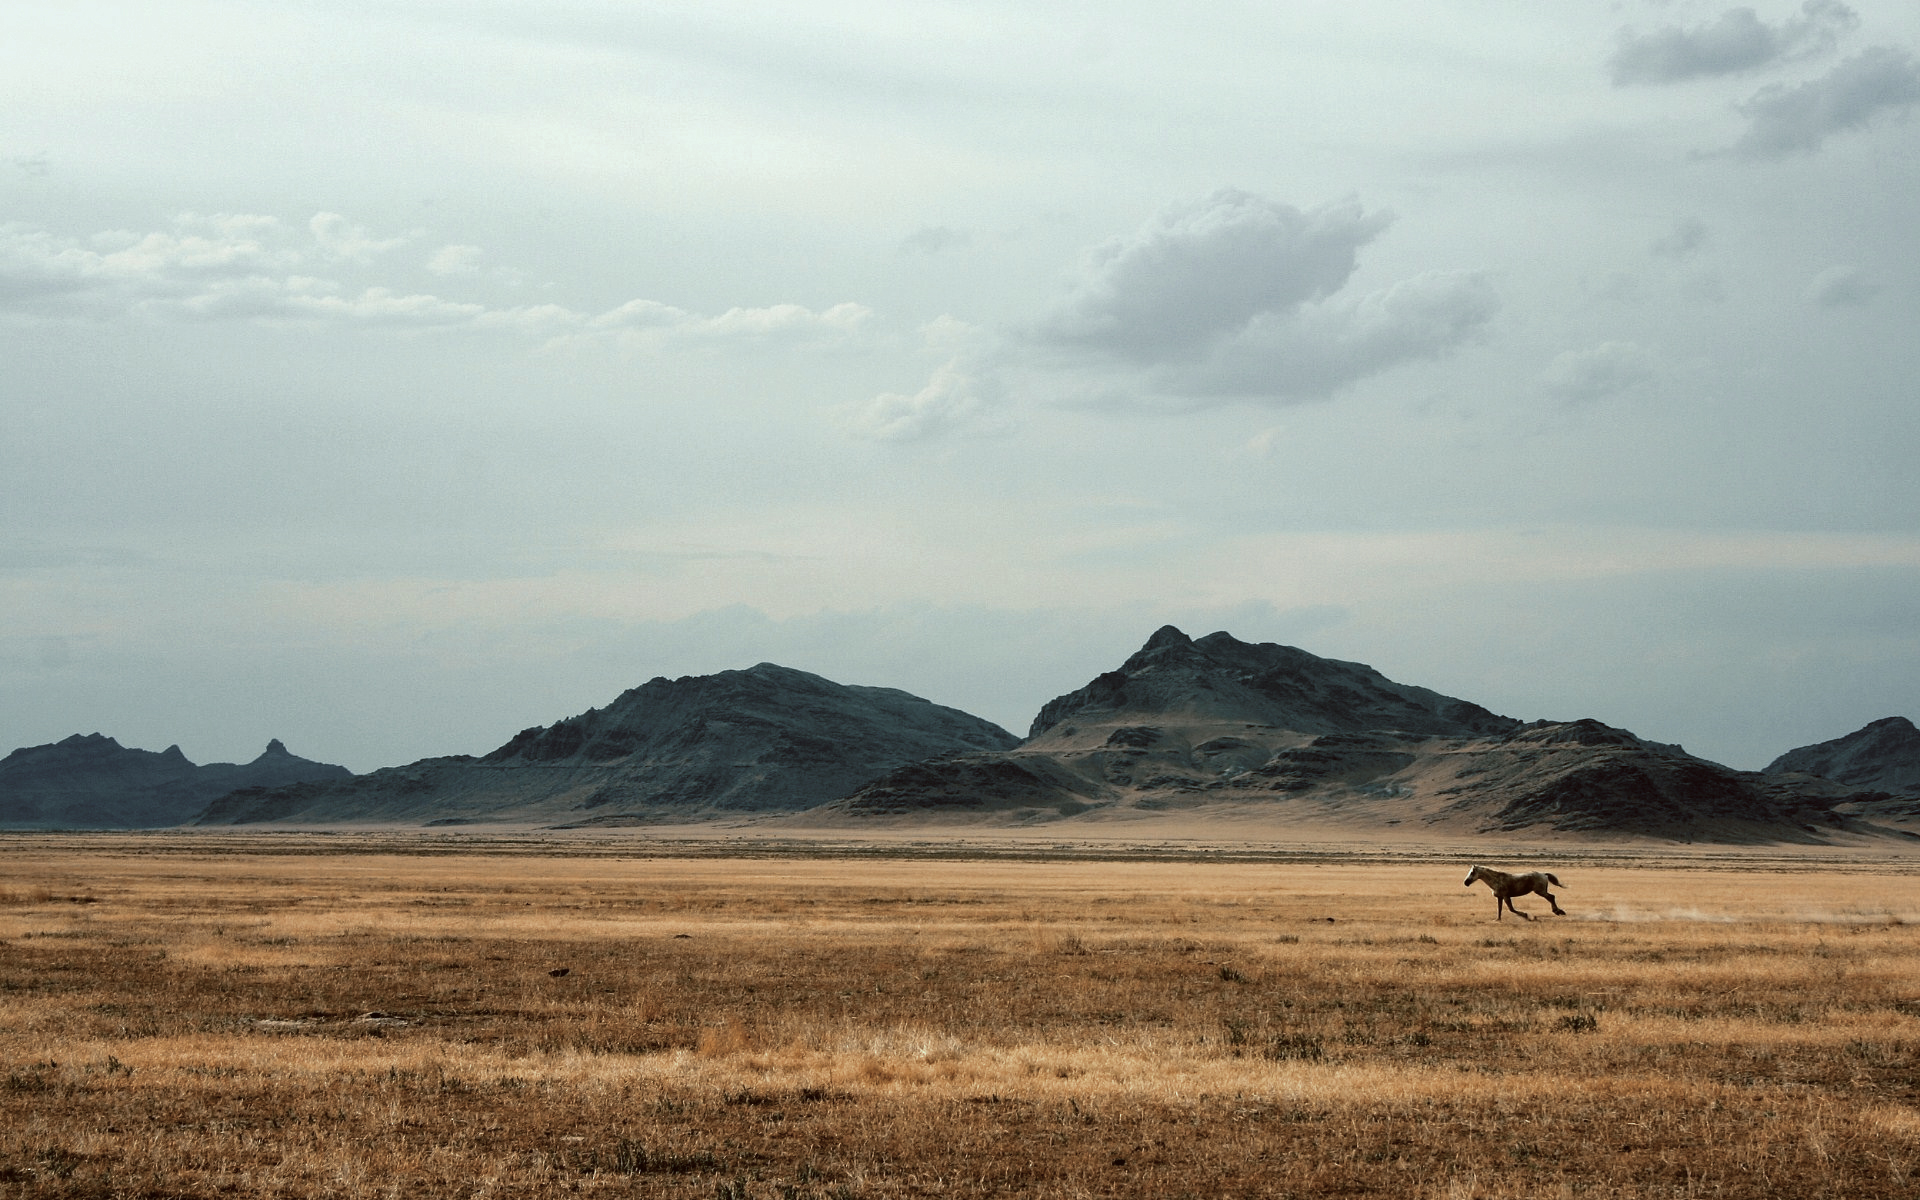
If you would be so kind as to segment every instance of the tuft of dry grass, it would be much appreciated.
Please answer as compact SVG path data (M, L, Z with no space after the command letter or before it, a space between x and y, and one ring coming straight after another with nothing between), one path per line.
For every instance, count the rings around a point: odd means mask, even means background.
M1446 864L963 861L950 858L624 859L543 853L302 853L303 843L24 839L13 844L0 926L0 1192L36 1196L490 1196L592 1193L741 1198L1193 1196L1598 1197L1811 1194L1910 1197L1920 1165L1920 878L1906 865L1598 863L1563 872L1568 919L1498 922Z

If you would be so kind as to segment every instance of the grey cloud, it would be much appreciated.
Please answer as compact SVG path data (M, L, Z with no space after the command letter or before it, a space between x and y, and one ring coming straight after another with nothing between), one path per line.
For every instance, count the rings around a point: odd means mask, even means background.
M1222 190L1197 203L1168 208L1130 237L1111 239L1088 254L1082 280L1068 298L1038 328L1040 341L1146 363L1202 355L1213 343L1241 332L1259 315L1284 311L1330 296L1344 286L1357 267L1357 251L1391 223L1390 213L1365 213L1356 201L1305 211L1237 190Z
M1403 363L1442 356L1474 337L1500 310L1500 297L1484 272L1429 272L1353 300L1336 299L1283 312L1258 314L1239 334L1220 343L1205 360L1161 371L1160 379L1172 390L1188 394L1281 399L1323 398L1345 385Z
M1881 290L1880 285L1872 281L1856 268L1849 266L1833 266L1819 273L1810 283L1805 294L1806 299L1817 306L1830 308L1859 306L1870 302Z
M1141 382L1160 393L1188 399L1309 400L1401 363L1442 355L1467 341L1492 319L1501 302L1490 280L1479 272L1429 272L1358 297L1340 295L1357 268L1359 250L1387 227L1392 218L1350 201L1305 211L1243 192L1222 190L1195 204L1169 208L1130 237L1111 240L1095 249L1075 290L1035 331L1036 345L1079 354L1094 369L1143 372Z
M1708 238L1707 226L1697 218L1688 217L1677 222L1671 231L1657 239L1650 245L1650 250L1654 255L1677 260L1689 258L1704 246Z
M1863 127L1883 112L1904 110L1920 102L1920 68L1905 50L1884 46L1870 48L1838 65L1822 77L1796 86L1772 85L1762 89L1738 109L1749 121L1748 130L1733 148L1735 156L1751 159L1770 159L1815 151L1830 135Z
M1562 353L1551 362L1540 378L1540 384L1549 395L1565 403L1591 403L1645 384L1655 377L1654 360L1648 352L1634 343L1609 341L1587 349Z
M1715 22L1686 29L1672 25L1644 35L1625 28L1617 33L1615 50L1608 63L1615 86L1673 83L1696 78L1732 74L1807 57L1833 49L1840 35L1858 26L1859 18L1849 7L1834 0L1806 0L1801 15L1773 27L1761 21L1751 8L1730 9Z

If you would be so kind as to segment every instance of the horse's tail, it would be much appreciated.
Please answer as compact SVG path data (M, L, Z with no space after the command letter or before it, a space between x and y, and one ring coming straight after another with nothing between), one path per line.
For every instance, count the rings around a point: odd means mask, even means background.
M1563 887L1567 886L1559 880L1556 876L1549 872L1544 874L1545 878L1554 886Z

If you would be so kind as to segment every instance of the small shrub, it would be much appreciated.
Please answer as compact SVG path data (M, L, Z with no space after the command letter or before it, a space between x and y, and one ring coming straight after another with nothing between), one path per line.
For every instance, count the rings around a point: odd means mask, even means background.
M1323 1040L1319 1035L1305 1034L1276 1034L1269 1037L1263 1049L1263 1057L1273 1060L1321 1061L1325 1057Z

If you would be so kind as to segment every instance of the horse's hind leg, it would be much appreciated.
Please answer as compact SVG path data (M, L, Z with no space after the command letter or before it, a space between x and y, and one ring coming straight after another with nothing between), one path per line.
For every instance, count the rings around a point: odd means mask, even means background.
M1561 907L1557 904L1557 900L1552 893L1542 888L1539 893L1548 899L1554 915L1567 915Z

